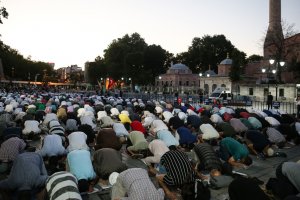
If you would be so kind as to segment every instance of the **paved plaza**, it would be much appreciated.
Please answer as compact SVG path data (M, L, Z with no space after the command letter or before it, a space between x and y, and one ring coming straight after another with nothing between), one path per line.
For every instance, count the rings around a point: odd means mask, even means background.
M266 160L262 160L258 158L255 156L251 156L253 159L253 164L248 169L244 169L234 170L246 174L250 177L256 177L261 180L264 181L264 185L261 187L264 187L270 177L275 177L275 171L277 166L281 163L285 161L296 161L300 160L300 146L291 146L290 148L282 149L274 149L276 153L277 152L283 152L287 154L287 158L281 157L277 157L267 158ZM215 200L224 200L228 199L229 200L228 191L227 193L228 188L226 187L227 188L222 188L217 190L211 189L212 198L210 199ZM128 167L138 167L142 168L147 169L146 165L141 161L136 159L133 159L130 157L125 153L123 153L123 158ZM151 179L154 181L155 183L155 179Z

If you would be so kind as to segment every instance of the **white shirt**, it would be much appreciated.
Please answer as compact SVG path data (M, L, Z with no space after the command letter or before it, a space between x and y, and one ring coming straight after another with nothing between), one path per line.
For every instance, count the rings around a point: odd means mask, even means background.
M84 132L78 131L76 132L71 133L68 137L69 142L69 146L67 148L68 151L70 152L74 150L78 150L82 149L89 150L89 148L87 144L86 145L87 136Z
M93 118L89 116L83 116L81 117L80 118L81 124L84 125L82 124L87 124L91 126L93 130L94 129L96 128L96 124L93 122Z
M202 124L200 127L201 132L203 133L202 138L202 139L206 140L215 139L219 138L219 134L214 127L210 124Z
M26 135L30 133L30 132L34 132L32 133L37 134L41 132L41 129L39 127L39 122L35 120L26 120L24 124L24 128L25 127L22 131L22 133Z
M169 151L169 149L163 141L159 139L156 139L150 142L148 147L151 152L154 155L152 156L146 157L145 159L141 159L148 165L150 165L152 163L159 163L161 158L163 154Z

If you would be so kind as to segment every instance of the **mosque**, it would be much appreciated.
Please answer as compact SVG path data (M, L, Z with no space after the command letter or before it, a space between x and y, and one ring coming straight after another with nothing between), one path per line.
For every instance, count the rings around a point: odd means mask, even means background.
M155 83L156 89L160 92L176 92L180 93L199 94L209 95L218 87L224 87L229 89L234 95L241 96L248 96L255 100L264 100L269 92L279 101L293 101L296 96L300 93L300 84L297 84L297 79L296 74L287 70L287 66L294 61L295 62L300 63L300 34L296 34L291 37L284 39L281 23L281 0L269 0L269 24L264 44L264 59L260 61L247 64L244 68L244 72L242 75L242 81L232 83L229 77L229 75L233 61L227 56L218 66L218 71L217 73L211 70L210 69L202 74L193 74L189 68L185 65L180 63L176 64L172 63L166 74L162 74L155 78ZM281 71L280 76L276 73L279 69ZM269 62L272 58L272 63Z

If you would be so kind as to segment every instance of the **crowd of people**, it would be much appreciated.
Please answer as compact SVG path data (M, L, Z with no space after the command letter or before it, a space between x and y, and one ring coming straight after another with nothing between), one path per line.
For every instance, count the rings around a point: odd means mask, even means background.
M230 200L251 199L270 199L274 196L283 200L300 199L300 162L284 162L276 168L276 177L270 179L263 190L259 179L247 178L234 172L240 168L247 169L252 165L254 159L263 160L278 156L284 157L288 156L277 149L291 147L300 143L300 123L296 117L279 110L259 110L249 107L245 109L226 107L220 104L206 105L191 105L187 103L171 102L104 96L93 94L75 93L1 92L0 97L0 137L1 141L0 154L0 199L55 199L59 200L72 199L110 199L114 200L125 199L140 200L211 199L211 190L227 187ZM141 163L144 167L129 167L124 159L124 155Z

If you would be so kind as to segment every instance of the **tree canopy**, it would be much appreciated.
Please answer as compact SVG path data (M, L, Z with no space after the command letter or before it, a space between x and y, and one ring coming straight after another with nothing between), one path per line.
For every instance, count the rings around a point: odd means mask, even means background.
M4 24L3 23L2 19L4 18L8 18L8 14L9 15L5 7L0 7L0 24Z

